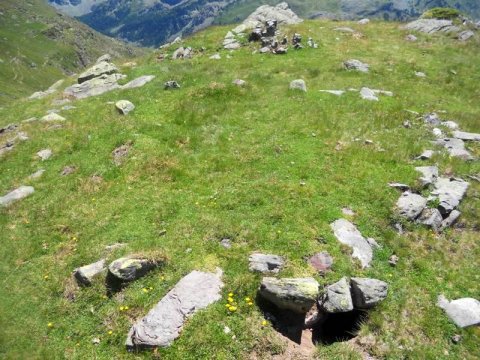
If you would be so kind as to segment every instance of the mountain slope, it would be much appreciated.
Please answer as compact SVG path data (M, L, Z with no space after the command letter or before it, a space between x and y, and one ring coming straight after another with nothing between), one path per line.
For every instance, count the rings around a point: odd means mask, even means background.
M43 90L65 75L78 71L95 60L99 56L107 52L116 57L127 57L144 53L144 51L114 39L108 38L94 31L83 24L62 14L58 14L42 0L21 1L5 0L0 2L0 104L28 95L38 90Z
M136 1L126 0L103 0L99 1L85 0L49 0L53 5L71 15L75 16L80 14L79 19L100 32L147 46L157 46L180 35L187 35L204 28L212 23L223 24L242 21L261 4L279 4L281 0L151 0L140 0ZM475 0L318 0L288 0L293 10L304 18L321 17L351 19L366 17L378 18L390 20L404 20L418 17L425 9L440 6L447 6L456 7L470 16L476 18L480 18L480 2Z
M0 359L149 359L178 360L306 358L290 353L299 347L274 331L275 320L255 297L263 275L249 272L248 256L254 251L285 256L286 264L277 277L314 277L322 288L346 276L377 278L389 284L388 297L361 321L358 339L344 342L337 338L311 347L319 359L478 359L479 327L458 329L435 304L440 293L451 299L480 296L478 261L480 254L480 183L468 177L480 175L480 162L452 158L430 143L435 137L420 115L436 111L442 119L456 121L464 131L479 132L480 36L463 43L451 36L418 34L416 43L404 40L408 32L397 23L378 21L362 26L354 22L308 20L285 30L290 40L295 32L318 43L318 49L289 50L285 55L259 54L259 44L249 44L234 52L220 50L221 60L212 59L231 26L211 27L178 44L153 55L137 60L138 67L121 69L131 79L141 75L156 75L155 79L140 89L118 90L70 103L70 110L58 110L67 119L59 124L36 122L21 123L23 119L45 116L56 95L37 101L15 101L0 111L0 127L16 122L31 139L18 143L0 159L0 197L23 184L36 188L34 194L0 211ZM130 327L162 299L182 277L194 270L215 271L218 266L224 271L222 300L189 318L179 337L170 347L138 353L128 353L124 345ZM441 176L470 180L467 196L458 207L462 214L457 225L440 234L397 217L394 205L402 193L387 184L400 181L426 197L430 190L421 188L415 166L437 165ZM104 276L89 287L77 289L72 281L72 270L107 257L107 262L131 254L149 255L161 251L168 257L167 264L132 283L111 298L107 296ZM355 223L363 235L378 241L370 268L363 269L333 234L330 224L343 216ZM306 262L311 255L326 251L333 257L333 268L323 276ZM393 96L380 95L379 101L364 101L357 90L364 86L391 91ZM370 64L369 73L346 71L341 62L354 58ZM192 59L173 60L170 55L181 45L195 49ZM120 115L113 103L124 98L137 107L126 116ZM289 83L304 78L308 92L289 91ZM415 160L426 148L438 151L431 160ZM480 158L480 143L471 141L466 146L476 158ZM234 313L226 308L230 291L239 305ZM42 162L36 154L41 149L52 149L52 157ZM176 80L181 88L163 91L165 81ZM361 32L363 36L333 30L339 27L350 27ZM345 90L340 97L319 90ZM232 84L234 78L247 81L243 88ZM29 177L40 169L46 170L41 178ZM388 262L392 254L398 258L395 267ZM307 345L313 333L306 334L301 343ZM224 248L222 240L228 240L232 247ZM114 155L124 155L119 165ZM245 297L255 300L249 306ZM11 134L0 134L2 141Z

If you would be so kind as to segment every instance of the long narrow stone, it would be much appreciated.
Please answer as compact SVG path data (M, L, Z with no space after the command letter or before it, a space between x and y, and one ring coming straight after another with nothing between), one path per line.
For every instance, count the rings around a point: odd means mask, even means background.
M144 317L135 323L130 330L127 337L126 344L127 348L132 349L137 349L157 347L167 347L171 345L175 339L179 337L181 331L187 318L191 316L198 311L217 301L221 298L220 292L224 285L221 279L222 273L219 269L216 273L211 273L196 271L192 272L180 280L171 291L167 293L157 305Z
M11 204L12 203L22 199L34 193L34 188L30 186L20 186L20 187L12 191L6 195L1 197L0 198L0 206L4 206L5 207Z

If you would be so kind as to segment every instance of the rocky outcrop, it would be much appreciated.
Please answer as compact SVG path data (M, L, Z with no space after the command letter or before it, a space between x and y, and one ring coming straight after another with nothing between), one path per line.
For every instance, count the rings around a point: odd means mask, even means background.
M200 310L204 309L221 298L220 292L224 285L221 279L222 272L212 273L193 271L178 282L146 316L136 322L131 328L127 336L126 345L128 349L137 349L157 347L165 347L170 346L180 333L186 320Z
M291 10L286 2L283 2L275 6L265 5L261 6L255 10L252 14L245 19L241 25L233 31L237 33L245 31L247 29L252 29L262 25L269 20L274 20L280 25L289 25L301 23L303 20L300 18Z
M446 33L456 32L461 31L459 27L455 26L451 20L427 19L419 19L405 25L404 29L417 31L429 34L441 32Z

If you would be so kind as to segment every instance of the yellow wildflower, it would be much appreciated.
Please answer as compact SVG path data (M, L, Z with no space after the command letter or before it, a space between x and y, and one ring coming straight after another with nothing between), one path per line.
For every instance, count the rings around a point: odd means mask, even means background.
M50 321L47 325L48 328L52 328L53 327L53 323L51 322Z
M233 297L234 295L231 291L228 295L228 297Z
M233 303L234 301L235 300L231 297L228 297L228 302Z
M229 309L231 312L235 312L237 309L238 308L234 306L230 306Z
M113 333L113 331L111 330L107 332L109 333L107 334L112 335Z
M265 320L262 321L262 326L267 326L268 324L269 323Z

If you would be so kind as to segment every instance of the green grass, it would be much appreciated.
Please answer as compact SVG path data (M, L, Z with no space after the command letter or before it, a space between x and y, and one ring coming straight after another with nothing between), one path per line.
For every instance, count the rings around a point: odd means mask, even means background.
M480 71L479 39L464 44L447 37L422 37L415 43L406 42L398 24L375 22L361 29L365 37L359 40L331 29L356 24L310 21L288 29L316 39L320 49L306 49L283 56L253 55L248 47L216 61L207 58L217 50L228 27L211 28L186 40L186 45L208 50L191 60L157 62L154 56L138 60L139 67L126 71L130 78L148 73L157 78L141 89L118 91L74 103L77 109L61 112L67 119L64 129L50 130L42 122L21 125L30 138L0 160L0 194L23 184L32 184L37 191L30 197L0 212L0 293L0 357L7 359L135 359L146 358L179 359L248 359L253 352L262 359L283 351L284 346L269 327L261 328L261 310L242 305L236 314L227 314L224 300L195 315L186 325L180 338L168 349L136 354L128 354L123 344L131 323L144 315L183 276L193 270L224 269L225 295L232 290L239 298L254 297L261 277L248 272L248 256L253 250L284 255L289 261L280 276L315 276L323 286L346 276L370 276L390 283L389 295L362 327L361 338L375 337L367 351L380 358L401 359L477 358L480 333L477 329L458 330L434 304L440 292L450 298L479 296L478 183L473 183L461 207L463 228L436 235L423 228L408 223L409 234L400 237L390 226L396 219L392 208L400 194L386 185L391 181L414 184L417 176L412 158L430 146L431 134L405 108L423 113L444 110L446 118L457 120L465 131L480 131L478 106ZM105 256L104 246L118 242L128 245L108 256L110 260L130 253L164 252L170 258L166 267L135 282L114 298L104 299L104 284L76 291L76 300L70 303L64 295L71 290L70 271ZM329 224L342 216L341 209L348 206L357 213L352 219L365 236L374 237L381 245L370 268L362 271L332 234ZM31 102L21 100L0 111L0 126L46 113L52 98ZM339 98L317 90L365 86L394 91L395 97L382 97L378 103L364 102L352 91ZM480 172L479 162L467 163L439 155L434 159L442 173L448 171L460 177ZM324 279L316 276L303 257L325 249L336 259L332 270ZM319 358L340 359L357 358L347 343L318 347ZM370 74L343 71L341 61L355 57L372 65ZM130 140L134 145L123 166L113 165L111 151ZM137 108L126 117L119 115L108 101L130 99ZM288 91L290 80L305 78L309 91L305 94ZM34 154L47 146L55 152L52 158L42 164ZM176 80L183 86L179 91L163 91L163 81ZM64 178L58 173L67 165L75 165L78 171ZM40 180L26 180L39 167L47 170ZM387 261L393 252L401 258L397 267L391 268ZM225 237L232 238L233 248L227 251L218 242ZM237 77L248 81L246 88L237 88L230 83ZM461 343L454 346L449 337L458 333L464 337ZM426 71L427 79L415 78L414 71ZM409 130L401 125L408 118L415 125ZM91 180L94 174L104 178L100 185ZM373 146L352 139L373 139ZM479 157L480 148L473 144L472 152ZM224 325L232 329L230 336L223 333ZM123 313L118 307L126 305L131 309ZM152 286L153 290L145 294L141 289ZM340 151L335 150L338 141L344 145ZM101 340L98 346L91 342L95 337Z

